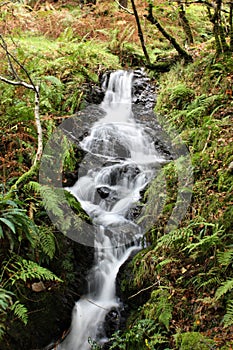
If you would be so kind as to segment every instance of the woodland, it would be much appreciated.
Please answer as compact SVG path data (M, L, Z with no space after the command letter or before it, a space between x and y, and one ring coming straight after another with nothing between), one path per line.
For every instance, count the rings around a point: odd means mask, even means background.
M92 263L93 250L72 241L57 230L48 217L47 211L62 206L58 195L51 191L48 202L42 201L43 186L39 182L39 166L44 146L56 127L82 109L95 97L94 91L99 88L101 76L106 72L121 69L132 70L142 66L158 92L154 112L169 134L172 125L176 129L189 151L192 163L194 180L191 202L184 218L174 230L166 232L165 227L176 202L178 187L178 174L173 161L164 166L167 197L163 210L158 219L153 221L155 207L148 209L153 222L145 237L148 244L126 263L120 272L118 291L127 308L124 322L111 336L108 346L109 350L229 350L233 348L233 98L233 2L229 0L178 0L174 1L146 0L59 1L27 0L12 1L0 0L0 7L0 179L0 349L5 350L21 350L44 349L49 344L59 342L69 329L73 304L85 291L85 276ZM63 171L74 171L77 163L77 153L75 148L65 154ZM71 195L69 202L81 220L89 220ZM144 194L144 202L156 195L156 179ZM58 221L69 224L59 210L53 213ZM90 340L90 349L102 349L95 340Z

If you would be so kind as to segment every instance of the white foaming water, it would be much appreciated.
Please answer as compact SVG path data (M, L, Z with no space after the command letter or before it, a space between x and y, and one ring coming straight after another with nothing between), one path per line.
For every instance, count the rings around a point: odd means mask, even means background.
M156 152L152 142L141 126L135 123L131 108L131 94L133 73L118 71L111 74L109 80L106 84L106 91L104 100L100 106L106 113L105 117L95 124L90 131L90 135L85 138L81 143L82 148L95 158L100 159L99 165L94 166L78 179L74 186L68 189L78 200L84 209L91 217L96 228L94 265L88 276L88 294L82 297L76 304L73 310L71 332L58 347L59 350L89 350L92 346L87 342L89 338L101 344L107 341L103 326L107 313L112 309L117 309L119 302L115 292L116 277L120 267L135 249L139 249L138 239L141 235L140 227L128 219L130 208L134 208L140 197L140 192L154 176L156 165L164 160Z

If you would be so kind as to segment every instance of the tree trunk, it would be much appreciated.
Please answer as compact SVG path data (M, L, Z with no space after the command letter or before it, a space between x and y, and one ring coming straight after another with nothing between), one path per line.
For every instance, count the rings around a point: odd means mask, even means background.
M183 28L184 32L186 36L186 40L189 45L194 43L194 41L191 28L185 12L184 6L181 1L182 0L177 0L178 5L179 15L180 21Z
M131 0L131 4L132 4L133 11L137 25L138 33L139 38L141 43L142 49L144 53L144 55L148 64L150 64L150 60L145 44L142 29L140 23L139 17L137 11L134 0Z
M229 19L229 25L230 31L229 29L230 41L230 51L233 52L233 3L230 3Z
M226 41L224 30L222 23L221 11L222 5L222 0L216 0L214 13L212 15L211 12L210 8L207 4L208 8L208 12L209 18L213 25L213 32L215 39L216 54L217 56L222 53L226 53L230 51L230 47L228 45Z
M162 26L159 22L153 15L152 11L153 9L153 5L149 3L148 14L146 17L152 24L154 24L167 40L171 43L178 53L181 58L184 59L185 63L188 63L193 62L192 56L187 53L179 44L174 37L171 36Z

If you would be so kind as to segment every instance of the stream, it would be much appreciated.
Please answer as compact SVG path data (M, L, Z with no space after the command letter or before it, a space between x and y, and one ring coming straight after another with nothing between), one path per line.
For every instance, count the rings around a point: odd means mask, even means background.
M73 186L65 188L74 195L91 218L96 231L94 239L94 264L87 276L88 292L74 306L72 317L71 331L65 339L55 348L61 350L87 350L91 348L90 339L103 346L108 340L104 326L106 318L110 312L119 317L120 300L116 295L116 278L120 267L128 259L131 254L140 248L141 240L143 233L140 226L132 219L132 211L137 205L143 190L154 177L158 168L165 160L163 156L155 148L152 138L142 125L135 120L132 110L132 83L135 73L124 71L116 71L106 77L103 86L105 93L104 99L100 106L104 112L104 116L94 124L80 143L80 147L89 155L95 158L94 165L84 171Z

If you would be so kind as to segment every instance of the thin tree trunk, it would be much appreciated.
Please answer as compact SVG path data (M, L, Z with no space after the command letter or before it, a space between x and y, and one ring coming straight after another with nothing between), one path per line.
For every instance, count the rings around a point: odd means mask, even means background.
M15 86L22 86L30 90L34 91L35 95L35 100L34 113L35 123L37 131L37 140L38 140L36 156L33 165L34 167L40 159L42 155L43 149L43 139L41 123L40 118L40 99L39 86L35 85L29 73L25 67L17 59L17 58L8 51L8 48L6 42L0 34L1 43L0 41L0 46L4 51L6 55L11 73L13 78L9 79L1 75L0 76L0 80L8 84ZM26 75L28 79L29 83L21 79L18 74L15 66L20 68Z
M215 39L216 55L218 56L222 53L228 53L230 49L226 41L225 36L225 35L222 23L221 14L222 0L216 0L216 3L214 12L212 15L210 9L208 5L208 12L209 18L213 25L213 32Z
M183 3L182 4L181 0L177 0L179 11L179 16L184 32L185 33L187 42L189 45L194 43L194 41L191 28L188 20L186 16L186 15Z
M36 85L35 88L35 105L34 112L35 120L37 131L37 140L38 138L37 151L36 156L34 162L34 166L41 159L43 150L43 139L42 128L40 118L40 101L39 86Z
M229 21L230 33L230 51L233 52L233 3L230 3Z
M140 23L139 17L137 11L134 0L131 0L131 4L132 4L133 11L137 25L138 33L139 38L141 43L142 49L144 53L144 55L148 64L150 64L150 59L145 45L144 38L142 30Z
M162 26L157 19L157 18L154 17L152 12L153 8L153 5L149 3L148 14L146 17L152 24L154 24L167 40L171 43L178 53L180 57L184 59L185 63L188 63L193 62L192 56L187 53L179 44L174 37L171 36Z

